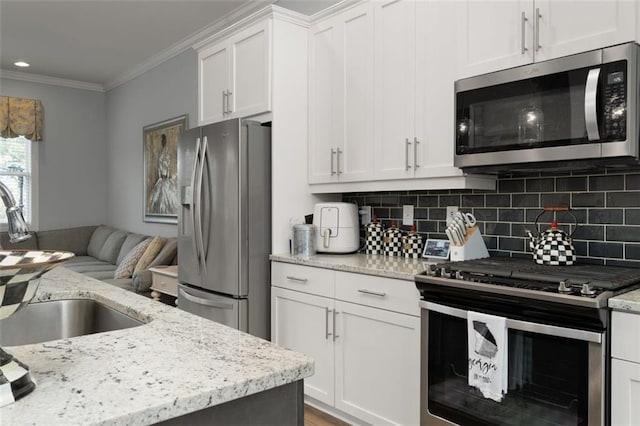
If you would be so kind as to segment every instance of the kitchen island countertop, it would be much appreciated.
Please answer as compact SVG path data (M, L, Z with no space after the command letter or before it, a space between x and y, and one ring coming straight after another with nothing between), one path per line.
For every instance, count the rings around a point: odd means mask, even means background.
M261 339L63 268L59 267L42 276L40 286L32 303L63 299L93 299L146 323L137 327L29 345L6 347L7 351L29 366L38 386L32 393L10 405L0 408L0 423L4 425L54 425L59 424L146 425L177 417L300 380L313 374L313 360L305 355L282 348Z
M271 254L270 259L274 261L331 269L347 272L351 272L405 280L413 281L415 275L422 273L428 264L436 262L429 262L422 258L416 259L407 259L397 256L369 255L354 253L356 254L318 254L307 257L300 257L288 254Z

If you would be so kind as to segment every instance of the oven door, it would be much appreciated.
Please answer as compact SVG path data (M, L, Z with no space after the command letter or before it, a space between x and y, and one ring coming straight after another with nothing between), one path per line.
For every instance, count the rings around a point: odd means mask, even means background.
M428 425L593 425L604 425L604 377L605 355L604 333L566 328L511 319L507 318L508 338L508 392L500 403L483 397L479 391L468 385L467 311L421 300L422 313L421 374L421 425Z

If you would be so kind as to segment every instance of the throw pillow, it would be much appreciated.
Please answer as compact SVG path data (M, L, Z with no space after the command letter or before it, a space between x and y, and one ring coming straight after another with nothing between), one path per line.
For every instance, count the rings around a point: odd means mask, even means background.
M152 239L148 238L137 245L126 255L116 269L114 273L114 278L118 279L125 278L131 278L133 274L135 267L141 258L152 241Z
M177 238L168 238L163 247L154 259L147 267L148 268L159 265L170 265L174 260L177 253ZM132 276L134 289L138 292L144 292L148 290L152 283L152 274L147 270L136 270Z
M134 269L134 273L141 271L146 270L165 244L166 238L159 236L155 236L152 240L142 256L139 260Z

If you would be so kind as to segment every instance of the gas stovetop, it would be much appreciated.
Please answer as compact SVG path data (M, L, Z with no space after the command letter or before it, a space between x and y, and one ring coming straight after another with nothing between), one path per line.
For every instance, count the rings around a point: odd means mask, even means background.
M567 266L549 266L536 264L533 260L502 257L491 257L489 258L457 262L447 262L431 265L423 274L416 276L416 284L419 290L424 290L426 285L443 285L467 289L473 289L512 296L546 300L569 304L597 307L605 306L608 298L624 289L640 284L640 269L623 267L582 264Z

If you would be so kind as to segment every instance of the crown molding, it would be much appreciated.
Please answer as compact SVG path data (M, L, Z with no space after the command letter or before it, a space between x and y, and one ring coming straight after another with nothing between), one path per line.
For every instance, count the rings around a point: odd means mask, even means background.
M312 24L316 22L332 16L338 13L346 10L350 8L367 2L369 0L344 0L337 3L310 16L309 15L309 19Z
M191 47L196 51L218 40L226 38L249 25L269 17L276 17L281 20L308 28L309 26L309 21L307 16L303 14L271 4L252 11L241 16L237 16L221 25L209 27L199 33L200 37L195 40ZM276 0L270 0L271 3Z
M247 2L232 11L211 25L195 33L133 68L105 84L105 88L107 91L119 86L139 76L191 48L203 39L210 37L212 33L217 33L236 22L254 14L272 4L276 0L259 0L257 1Z
M103 84L98 84L7 70L0 70L0 77L17 80L102 92L107 92L147 72L174 57L192 48L196 50L214 41L228 36L245 26L269 16L275 16L285 21L306 27L311 23L308 16L272 4L277 0L258 0L245 3L209 26L195 33L136 66L130 70ZM344 3L350 4L354 0L347 0L338 4L344 8Z
M100 92L104 92L106 91L104 86L100 84L84 82L80 81L28 73L8 70L0 69L0 77L3 78L38 83L50 85L68 87L78 89L95 91Z

